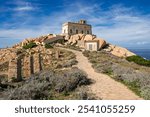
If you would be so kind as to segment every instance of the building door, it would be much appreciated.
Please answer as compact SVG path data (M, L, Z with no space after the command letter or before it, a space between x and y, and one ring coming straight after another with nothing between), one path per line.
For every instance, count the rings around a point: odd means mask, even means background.
M89 44L89 50L92 50L93 49L93 45L91 44Z

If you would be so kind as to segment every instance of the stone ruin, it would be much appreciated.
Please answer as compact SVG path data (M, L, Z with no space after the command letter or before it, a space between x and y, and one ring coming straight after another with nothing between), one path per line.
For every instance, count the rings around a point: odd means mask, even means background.
M47 49L43 47L39 47L38 45L38 47L27 50L20 54L15 53L15 51L14 50L13 57L11 57L11 60L9 56L5 56L5 58L9 58L2 61L3 64L7 59L8 65L8 69L4 70L6 71L2 71L0 72L5 72L8 77L8 81L16 80L19 81L23 79L24 78L28 78L33 74L37 73L44 69L48 68L52 63L52 60L55 59L59 59L60 55L60 51L58 50L52 51L51 49Z
M21 59L17 58L13 58L15 59L11 59L9 62L9 67L8 74L8 78L14 79L17 78L17 80L21 80L22 77L21 72L21 68L20 70L21 66Z
M35 53L35 54L27 56L25 56L21 58L22 57L17 57L13 59L10 60L9 63L8 75L9 81L14 80L12 79L20 80L24 77L25 78L27 78L31 76L32 74L40 72L42 69L42 65L40 53Z

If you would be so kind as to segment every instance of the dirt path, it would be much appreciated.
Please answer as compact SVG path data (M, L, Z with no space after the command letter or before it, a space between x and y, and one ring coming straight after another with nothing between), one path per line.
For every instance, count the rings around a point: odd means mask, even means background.
M91 64L88 60L82 53L82 52L77 51L68 49L65 50L72 51L76 56L76 58L78 62L77 67L87 73L88 77L95 81L96 82L92 84L89 86L89 90L90 89L92 93L96 95L96 97L101 98L105 100L111 100L109 99L116 100L128 100L132 99L130 100L142 99L140 98L136 95L124 85L114 80L108 76L104 74L95 72L91 65Z

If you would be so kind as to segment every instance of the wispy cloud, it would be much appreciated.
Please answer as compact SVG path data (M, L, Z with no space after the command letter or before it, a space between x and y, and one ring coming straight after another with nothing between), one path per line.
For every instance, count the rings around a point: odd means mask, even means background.
M34 7L33 4L30 2L20 1L16 1L18 2L15 2L16 8L15 6L14 11L32 11L36 9L35 5Z
M137 45L141 45L150 44L150 42L142 41L138 42L136 42Z
M30 11L35 10L35 8L31 6L20 6L22 7L18 7L13 10L17 11Z

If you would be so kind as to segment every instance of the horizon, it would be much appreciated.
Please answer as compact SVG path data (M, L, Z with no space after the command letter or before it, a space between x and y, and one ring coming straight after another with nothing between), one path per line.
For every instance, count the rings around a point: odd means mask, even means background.
M149 45L150 43L149 36L150 38L150 8L149 10L150 1L146 0L134 0L130 1L130 0L125 1L121 0L114 0L116 1L110 0L106 1L102 0L101 1L97 0L92 0L87 2L86 0L76 0L73 2L65 0L58 0L57 2L53 1L45 0L44 1L38 0L0 0L0 14L1 12L0 19L1 24L0 31L0 48L5 48L3 47L11 46L19 42L20 42L26 38L30 38L37 37L43 35L50 34L48 33L60 34L62 25L65 22L75 22L81 19L86 19L88 24L92 25L92 29L93 33L99 37L105 39L109 43L120 46L128 48L135 48L150 49Z

